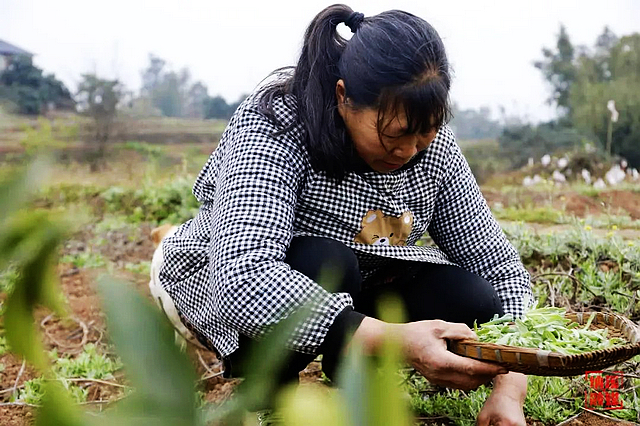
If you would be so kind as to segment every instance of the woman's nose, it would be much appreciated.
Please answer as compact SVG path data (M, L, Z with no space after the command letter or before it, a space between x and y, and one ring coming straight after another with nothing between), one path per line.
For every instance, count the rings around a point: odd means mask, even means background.
M408 141L394 148L391 152L393 156L406 163L417 154L417 144L415 140L411 140L413 141Z

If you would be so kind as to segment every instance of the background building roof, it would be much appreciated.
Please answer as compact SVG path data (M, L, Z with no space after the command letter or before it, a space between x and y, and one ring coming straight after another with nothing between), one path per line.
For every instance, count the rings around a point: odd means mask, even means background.
M0 55L24 55L33 56L33 54L16 46L13 45L2 40L0 40Z

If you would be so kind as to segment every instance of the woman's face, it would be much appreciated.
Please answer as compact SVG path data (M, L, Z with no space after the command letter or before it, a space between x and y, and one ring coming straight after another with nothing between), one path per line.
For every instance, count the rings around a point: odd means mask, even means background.
M339 79L336 91L339 112L346 126L358 155L374 170L381 173L388 173L398 169L408 162L419 152L427 148L435 138L438 130L434 130L427 134L405 134L407 123L406 117L401 113L393 117L382 126L383 130L380 135L377 128L378 110L370 108L364 109L355 109L348 105L344 92L344 83Z

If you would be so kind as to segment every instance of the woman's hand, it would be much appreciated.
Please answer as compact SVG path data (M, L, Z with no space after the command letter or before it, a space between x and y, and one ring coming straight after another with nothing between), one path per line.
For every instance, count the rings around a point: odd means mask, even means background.
M416 369L420 373L432 383L447 387L466 390L474 389L490 381L497 375L507 373L504 368L491 364L459 356L447 350L447 339L457 340L467 338L473 339L477 338L474 332L464 324L447 322L439 320L429 320L403 324L402 337L406 355L408 360Z
M403 324L388 324L372 318L366 317L354 335L354 339L362 341L367 352L375 352L387 333L398 336L401 341L406 359L411 363L416 370L432 383L447 387L466 390L474 389L490 381L497 375L508 373L504 368L491 364L459 356L447 350L447 339L477 338L474 332L464 324L446 322L439 320L431 320L414 322Z
M526 395L527 383L527 379L525 375L513 372L506 375L497 376L495 380L493 392L487 400L477 419L477 426L526 426L526 422L523 411L524 400Z

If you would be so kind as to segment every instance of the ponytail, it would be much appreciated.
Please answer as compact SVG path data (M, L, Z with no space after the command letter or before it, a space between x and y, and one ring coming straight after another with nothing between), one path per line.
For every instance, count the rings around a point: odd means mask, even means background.
M325 171L329 177L340 180L345 176L347 163L351 157L352 151L342 119L337 112L335 90L339 78L338 64L347 42L336 30L338 24L343 23L353 16L354 11L346 5L337 4L328 7L319 13L307 28L300 57L290 80L270 88L261 99L261 110L274 120L273 101L274 97L289 94L293 95L297 103L297 124L303 124L305 144L310 157L311 164L314 169Z

